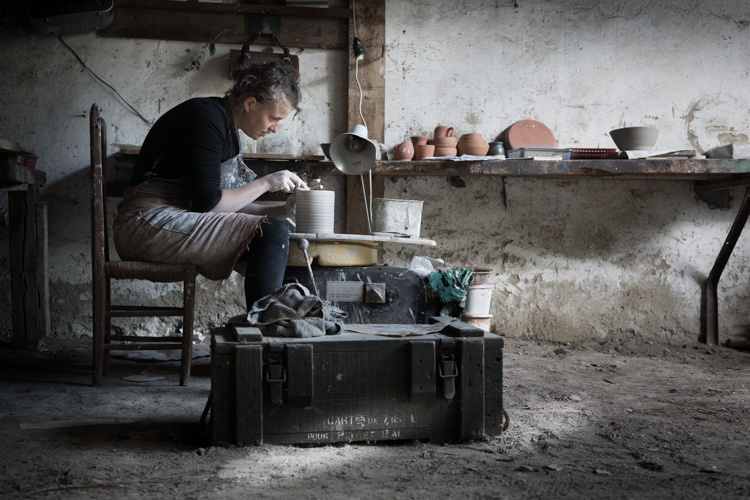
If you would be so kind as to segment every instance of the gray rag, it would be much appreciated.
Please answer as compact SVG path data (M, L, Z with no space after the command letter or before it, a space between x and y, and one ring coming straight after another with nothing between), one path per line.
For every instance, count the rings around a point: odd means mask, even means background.
M257 326L264 336L295 338L307 338L339 334L343 329L343 319L347 316L345 312L317 296L311 294L307 288L298 283L291 283L281 287L273 293L262 298L254 303L248 312L247 319L250 326Z

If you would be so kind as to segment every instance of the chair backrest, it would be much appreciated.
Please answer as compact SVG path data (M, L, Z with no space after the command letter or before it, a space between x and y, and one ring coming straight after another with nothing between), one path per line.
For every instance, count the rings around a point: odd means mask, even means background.
M100 116L100 108L95 104L91 106L90 119L91 174L92 184L91 213L92 235L92 263L95 283L100 280L96 279L104 276L104 263L109 260L109 251L107 221L106 184L104 163L106 159L106 146L107 142L106 123Z

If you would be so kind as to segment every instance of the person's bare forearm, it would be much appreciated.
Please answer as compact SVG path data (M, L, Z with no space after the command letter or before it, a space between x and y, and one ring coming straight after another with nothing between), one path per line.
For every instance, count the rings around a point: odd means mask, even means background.
M285 170L276 172L260 178L241 187L230 189L222 189L220 202L209 211L214 213L227 212L232 212L255 213L248 210L256 210L251 205L257 205L252 203L263 194L269 191L281 191L290 192L296 188L307 188L306 184L294 173ZM274 217L265 210L261 215L267 215ZM285 213L283 209L278 213Z
M238 212L242 211L248 213L242 209L256 200L256 199L269 190L268 182L263 178L259 178L252 182L240 187L232 189L222 189L220 202L210 211L215 213L224 212Z
M238 212L240 212L255 215L262 215L283 220L287 216L285 204L279 205L269 205L254 203L249 203Z

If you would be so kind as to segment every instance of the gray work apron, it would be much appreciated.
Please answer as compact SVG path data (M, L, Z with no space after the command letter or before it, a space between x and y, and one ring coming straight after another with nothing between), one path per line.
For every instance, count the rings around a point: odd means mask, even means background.
M237 213L202 213L190 211L186 206L190 198L187 178L171 179L154 178L144 182L134 189L136 195L123 201L114 228L116 248L122 259L195 264L201 274L211 279L224 279L229 277L237 260L247 248L264 217ZM240 154L220 164L220 189L231 189L242 186L256 178L255 174L245 165Z

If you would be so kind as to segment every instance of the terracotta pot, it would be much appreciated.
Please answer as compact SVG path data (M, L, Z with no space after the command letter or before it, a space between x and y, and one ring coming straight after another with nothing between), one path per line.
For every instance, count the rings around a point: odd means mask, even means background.
M412 159L414 155L414 146L410 140L406 140L394 147L393 152L393 156L394 160L403 161L408 161Z
M448 137L452 137L454 134L454 127L444 126L441 125L436 127L434 131L433 138Z
M418 161L428 157L434 156L435 149L434 145L421 144L415 146L415 153L414 160Z
M437 138L433 139L432 143L437 147L444 147L455 148L458 142L455 137L443 137L441 138Z
M438 157L445 156L456 156L457 154L457 149L455 148L438 148L436 147L434 152L434 156Z
M489 149L489 144L485 143L458 143L458 150L460 155L482 156L486 155Z
M486 142L483 137L482 134L478 133L470 133L466 134L463 134L460 139L460 142L464 143L465 142Z
M429 138L426 136L412 136L410 139L415 147L419 145L426 145L428 142Z

